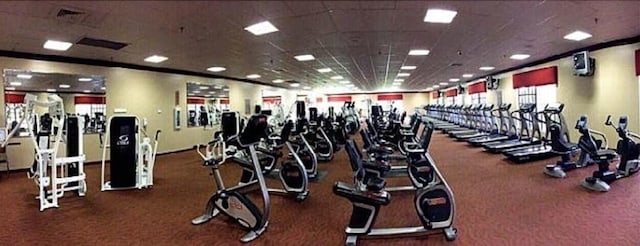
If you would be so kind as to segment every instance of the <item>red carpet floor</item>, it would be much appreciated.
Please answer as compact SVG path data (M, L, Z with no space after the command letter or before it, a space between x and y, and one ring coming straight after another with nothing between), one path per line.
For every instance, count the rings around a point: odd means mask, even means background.
M640 177L631 177L614 183L609 193L587 192L578 185L595 167L570 172L567 179L552 179L542 174L542 167L554 159L515 166L502 159L502 155L493 155L454 141L439 134L434 134L431 146L431 154L454 190L457 209L455 223L460 232L455 242L446 242L441 235L413 238L362 240L359 245L609 245L640 245L640 236L636 233L640 225ZM0 177L0 245L240 245L238 239L244 232L237 226L217 218L204 225L192 226L190 220L201 213L215 186L208 170L202 166L198 155L192 151L157 157L155 186L151 189L107 192L100 192L100 165L87 166L89 191L86 197L78 198L69 193L61 201L61 207L39 212L35 184L22 172L13 172L9 178ZM256 245L342 245L344 241L344 228L351 212L351 205L347 200L333 195L331 190L334 180L352 181L345 154L342 150L332 163L320 164L320 169L330 172L322 181L311 185L311 196L301 204L285 197L272 196L272 215L267 232L251 244ZM393 193L391 204L383 209L378 219L378 227L419 225L412 203L413 195L408 193ZM231 185L238 179L238 166L226 165L223 170ZM402 178L389 179L389 185L410 183Z

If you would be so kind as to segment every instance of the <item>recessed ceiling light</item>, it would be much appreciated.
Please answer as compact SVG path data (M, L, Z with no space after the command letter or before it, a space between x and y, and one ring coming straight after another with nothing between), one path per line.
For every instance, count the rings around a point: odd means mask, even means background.
M221 72L226 70L226 68L224 67L210 67L206 69L207 71L214 72Z
M495 67L487 66L482 66L484 67L480 67L479 69L485 71L487 71L495 69Z
M397 77L406 77L410 76L410 73L399 73L398 72Z
M155 63L159 63L168 60L168 57L157 55L153 55L144 59L145 62Z
M257 74L249 74L251 75L247 75L246 77L252 79L260 78L261 76Z
M51 50L61 51L65 51L69 49L72 45L72 43L68 42L52 40L48 40L44 43L43 48Z
M85 82L93 81L92 80L92 78L79 78L78 81Z
M5 90L15 90L15 87L5 87Z
M209 86L199 86L199 90L200 89L204 90L209 89Z
M193 93L200 93L200 91L198 90L194 90Z
M215 94L217 92L213 91L209 91L209 94Z
M451 82L457 82L461 80L458 78L452 78L448 80Z
M463 74L462 77L466 78L470 78L473 77L473 74Z
M428 91L433 91L434 89L430 87L429 87L424 90Z
M89 93L92 91L88 90L83 90L83 93Z
M306 55L299 55L294 57L296 60L301 61L308 61L315 60L315 57L313 55L309 54L304 54Z
M393 86L398 86L402 84L403 83L397 82L392 83Z
M26 74L19 74L15 77L22 79L28 79L32 78L32 75Z
M223 91L229 91L229 88L224 88Z
M335 76L329 77L334 80L338 80L345 79L343 77L338 75L339 76Z
M194 94L193 93L189 93L188 96L194 96Z
M47 92L56 92L56 90L54 89L46 89Z
M439 84L444 86L449 84L446 82L443 82L439 83Z
M276 83L282 83L285 81L281 79L276 79L271 82Z
M244 30L248 31L257 36L274 32L278 31L278 29L272 24L268 21L264 21L259 23L258 23L245 27Z
M530 57L530 55L526 54L515 54L511 56L510 59L518 60L522 60L526 59Z
M348 84L344 86L351 88L356 86L352 84Z
M338 82L341 84L349 84L352 82L345 80L343 81Z
M430 50L422 49L415 49L410 51L408 55L415 56L425 56L429 54L430 52Z
M312 89L310 88L312 87L306 86L304 87L303 88L303 89L308 90Z
M394 79L394 82L404 82L404 79Z
M298 83L291 83L290 86L293 87L298 87L301 85Z
M451 23L457 14L457 12L456 11L440 9L428 9L425 16L424 21L424 22L435 23Z
M101 90L106 90L106 87L101 87Z
M70 88L71 86L67 84L60 84L59 87L62 88Z
M403 66L402 65L401 70L413 70L417 68L416 66Z
M20 82L10 82L9 84L12 86L20 86L23 84Z
M439 88L441 86L437 85L435 85L431 87L435 88Z
M215 88L213 89L222 89L222 86L217 85L213 87Z
M588 33L581 31L577 30L579 31L575 31L564 36L564 39L576 41L579 41L592 37L592 35Z
M322 69L317 69L318 72L323 73L331 72L333 70L330 68L320 68Z

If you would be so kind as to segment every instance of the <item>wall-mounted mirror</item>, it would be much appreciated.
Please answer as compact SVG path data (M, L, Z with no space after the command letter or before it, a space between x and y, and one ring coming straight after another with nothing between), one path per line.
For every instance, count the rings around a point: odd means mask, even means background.
M78 115L84 117L84 125L85 133L97 133L104 130L106 118L106 88L105 77L101 75L90 75L36 72L16 69L5 69L3 72L4 81L5 115L5 123L8 129L12 129L15 127L20 127L19 135L23 136L27 135L27 124L32 124L35 122L24 122L18 125L25 113L24 102L24 98L27 93L35 94L44 100L49 94L54 93L59 95L63 100L65 113ZM44 119L49 115L42 112L36 112L37 116L36 119Z
M212 127L219 124L222 112L229 110L229 88L221 84L211 84L196 82L187 82L187 110L186 114L188 127Z

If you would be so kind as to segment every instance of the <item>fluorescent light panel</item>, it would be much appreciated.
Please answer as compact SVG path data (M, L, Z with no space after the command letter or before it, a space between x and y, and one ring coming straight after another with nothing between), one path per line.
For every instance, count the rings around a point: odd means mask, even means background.
M264 21L246 27L243 29L257 36L266 34L278 31L278 29L272 24L268 21Z
M330 68L320 68L322 69L317 69L318 72L323 73L331 72L333 70Z
M72 45L72 43L68 42L52 40L48 40L43 44L43 48L51 50L61 51L65 51L69 49Z
M335 76L329 77L334 80L339 80L344 79L344 77L337 75L339 76Z
M71 86L67 84L60 84L59 87L62 88L70 88Z
M298 83L291 83L290 86L293 87L298 87L301 85Z
M79 78L78 81L85 82L93 81L92 80L92 78Z
M15 77L22 79L31 79L32 77L32 75L26 74L19 74Z
M511 56L510 59L517 60L522 60L526 59L530 57L530 55L526 54L515 54Z
M404 82L404 79L394 79L394 82Z
M56 90L54 89L46 89L47 92L56 92Z
M410 50L408 55L415 56L425 56L429 54L430 52L430 50L422 49L413 49L415 50Z
M294 57L296 60L301 61L308 61L315 60L315 57L313 55L309 54L304 54L306 55L298 55Z
M251 75L247 75L246 77L252 79L260 78L261 76L258 74L249 74Z
M304 87L303 88L303 89L308 90L312 89L310 88L312 87L306 86Z
M592 35L588 33L581 31L577 30L564 36L563 38L568 40L579 41L592 37Z
M209 89L209 86L200 86L199 89L206 90L204 89Z
M480 67L479 69L485 71L489 71L495 69L495 67L487 66L482 66L484 67Z
M448 80L451 82L457 82L461 80L458 78L452 78Z
M22 84L23 83L19 82L15 81L17 82L10 82L9 84L12 86L21 86Z
M164 62L164 61L168 60L168 58L164 56L157 55L153 55L144 59L145 62L156 63Z
M207 71L214 72L221 72L226 70L226 68L224 67L210 67L206 69Z
M395 82L391 85L398 86L402 84L403 83L399 82Z
M92 91L88 90L83 90L83 93L89 93Z
M425 16L424 21L424 22L435 23L451 23L457 14L457 12L456 11L441 9L428 9Z
M470 78L473 77L473 74L463 74L462 77L466 78Z
M403 66L402 65L401 70L413 70L417 68L416 66Z
M398 72L397 77L406 77L410 76L410 73L399 73Z
M5 87L5 90L15 90L15 87Z
M276 83L282 83L285 81L281 79L276 79L271 82Z

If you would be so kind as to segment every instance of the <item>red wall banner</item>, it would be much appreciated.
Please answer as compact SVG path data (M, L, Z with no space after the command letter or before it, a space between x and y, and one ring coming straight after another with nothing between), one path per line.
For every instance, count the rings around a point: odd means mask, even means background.
M187 98L187 103L190 104L204 104L205 102L205 100L201 98Z
M558 79L557 78L557 66L543 68L513 75L513 89L524 87L534 86L538 86L552 84L556 84Z
M74 103L77 104L106 104L106 97L94 96L75 96L74 99Z
M228 106L229 102L229 99L220 99L220 104L227 104Z
M468 86L468 93L470 94L481 93L486 92L486 81L481 81L479 82Z
M401 94L381 94L383 95L378 95L377 98L378 101L393 100L401 100L403 99L403 95Z
M439 98L439 92L438 91L434 91L433 93L432 91L432 98L435 99Z
M281 102L281 97L279 96L275 96L277 97L263 97L263 103L265 103L276 104Z
M454 97L458 95L458 91L457 89L454 89L446 91L446 97Z
M5 94L5 103L23 103L24 101L25 94Z

